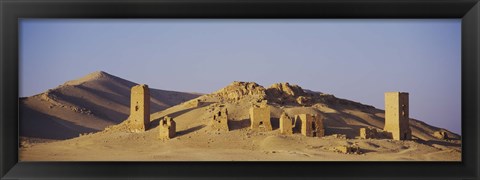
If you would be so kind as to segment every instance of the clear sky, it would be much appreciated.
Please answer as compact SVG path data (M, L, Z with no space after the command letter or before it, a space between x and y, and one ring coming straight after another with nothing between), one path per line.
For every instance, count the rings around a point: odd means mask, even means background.
M234 81L253 81L267 87L276 82L289 82L310 90L333 94L338 97L352 100L384 109L384 91L402 91L410 93L410 116L433 125L461 133L461 19L409 20L209 20L74 20L21 19L20 24L20 96L31 96L55 87L69 80L76 79L92 72L101 70L134 82L147 84L152 88L179 91L209 93L219 89Z

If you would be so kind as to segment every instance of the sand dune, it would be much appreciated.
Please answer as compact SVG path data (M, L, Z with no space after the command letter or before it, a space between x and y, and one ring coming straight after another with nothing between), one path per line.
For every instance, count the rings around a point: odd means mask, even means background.
M81 133L97 132L108 126L120 123L126 119L129 114L130 98L130 88L137 84L100 71L89 74L76 80L69 81L64 84L40 94L20 99L20 136L29 137L51 139L66 139L76 137ZM156 112L200 96L200 94L151 89L151 111Z
M461 161L461 137L447 130L432 126L415 119L410 120L413 139L402 141L386 139L358 139L359 129L363 127L370 127L383 128L384 122L384 111L371 106L339 98L332 95L310 91L305 91L300 87L286 83L275 84L267 89L255 83L235 82L213 93L204 95L169 108L152 113L150 126L147 131L138 133L128 132L125 121L100 132L68 140L48 143L39 143L27 144L21 148L20 159L24 161L130 161L236 161L254 161L258 160L275 161L407 161ZM326 136L321 138L303 136L299 134L287 135L281 135L279 129L279 118L283 111L292 116L303 113L319 114L325 117L324 123ZM248 110L254 102L258 102L263 99L267 99L271 110L271 121L274 131L262 132L254 131L249 129L250 123ZM170 140L164 141L158 139L158 120L167 115L174 118L177 125L177 136ZM221 105L228 109L228 124L230 131L226 132L212 130L210 124L214 113L214 109ZM360 153L354 154L347 154L339 153L336 146L354 145L360 148ZM440 130L446 131L450 139L446 140L436 138L433 133ZM192 106L195 102L201 102L196 106Z

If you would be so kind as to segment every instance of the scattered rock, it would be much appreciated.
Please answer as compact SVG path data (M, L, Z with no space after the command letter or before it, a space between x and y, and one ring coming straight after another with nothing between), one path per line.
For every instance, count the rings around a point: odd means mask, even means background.
M447 140L449 138L447 132L446 132L442 130L438 131L435 131L433 134L434 137L438 139L445 140Z
M360 148L358 146L354 146L348 145L350 146L341 145L343 146L339 146L335 147L335 150L338 152L346 154L360 154Z

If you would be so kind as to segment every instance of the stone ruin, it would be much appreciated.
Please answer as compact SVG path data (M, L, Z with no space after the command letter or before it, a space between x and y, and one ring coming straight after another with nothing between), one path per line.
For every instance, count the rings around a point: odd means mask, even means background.
M175 137L176 131L176 124L172 117L166 116L164 118L159 121L159 139L164 140L168 140L174 137Z
M321 115L304 114L300 114L295 116L295 120L294 127L300 127L300 131L302 135L309 137L323 137L325 134L325 132L323 124L323 119L319 116Z
M290 135L293 134L293 129L292 120L285 112L283 112L279 120L280 128L281 135L282 134Z
M406 140L411 139L411 132L409 120L409 94L404 92L385 92L385 123L384 130L392 133L392 138L395 140Z
M212 129L216 131L229 131L228 122L228 112L227 108L222 108L219 110L216 111L218 112L215 112L211 122L210 123Z
M360 128L359 138L362 139L390 139L392 138L392 134L389 132L384 131L378 128L372 127L367 127L365 128Z
M250 114L251 128L253 130L257 130L270 131L272 130L272 126L270 120L270 108L268 105L266 100L263 100L260 104L256 104L251 107L249 113Z
M131 92L130 116L128 118L128 127L130 131L135 132L142 132L147 130L149 126L150 122L150 93L148 85L142 84L131 87Z

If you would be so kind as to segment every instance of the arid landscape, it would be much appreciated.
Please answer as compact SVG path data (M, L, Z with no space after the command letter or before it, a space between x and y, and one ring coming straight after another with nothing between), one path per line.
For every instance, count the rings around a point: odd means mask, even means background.
M148 125L144 131L131 131L129 117L131 110L131 88L142 82L133 82L99 71L71 81L40 94L20 99L20 147L19 157L21 161L461 161L462 147L461 136L443 128L433 126L411 117L409 123L412 137L407 140L395 140L390 137L378 135L368 138L362 137L361 131L383 132L385 121L384 107L375 107L341 98L315 90L307 90L290 82L283 82L264 87L254 82L246 82L234 81L223 88L209 94L168 91L149 87L150 103L150 116ZM299 114L312 114L321 119L323 126L322 135L317 137L309 137L302 134L303 130L296 126L290 129L293 134L281 132L281 116L291 117L295 122ZM269 108L272 130L260 130L251 128L250 108L262 102ZM175 123L175 135L166 139L159 138L159 132L165 116L171 117ZM227 130L220 128L215 124L219 113L228 110L228 115L226 119Z

